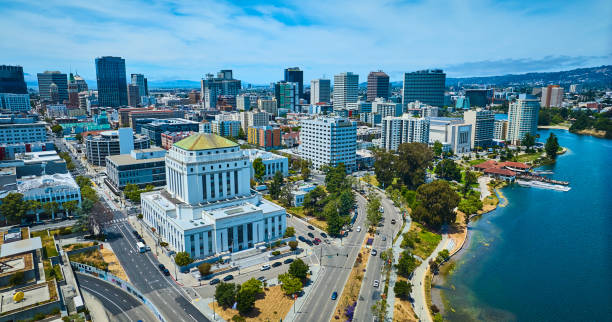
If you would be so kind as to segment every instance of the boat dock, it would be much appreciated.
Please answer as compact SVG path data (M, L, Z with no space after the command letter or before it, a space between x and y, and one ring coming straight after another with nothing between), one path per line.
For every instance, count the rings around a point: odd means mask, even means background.
M546 183L562 185L566 186L570 184L570 182L551 179L543 176L533 174L525 173L517 173L516 176L517 179L529 180L533 181L537 181Z

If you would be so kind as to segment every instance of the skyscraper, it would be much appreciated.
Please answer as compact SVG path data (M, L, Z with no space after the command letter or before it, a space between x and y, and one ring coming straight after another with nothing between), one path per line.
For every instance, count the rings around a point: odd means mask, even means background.
M411 143L416 142L428 144L429 140L430 122L428 118L417 118L413 117L408 114L397 117L390 116L382 118L382 124L381 139L382 147L387 150L397 150L399 145L403 143Z
M402 103L406 105L411 102L419 101L424 104L441 107L444 103L445 75L442 70L438 69L433 70L423 70L404 74L403 95L403 99Z
M61 102L69 100L67 75L58 71L46 71L43 73L39 73L37 74L39 89L41 100L46 101L57 102ZM53 83L57 88L57 97L52 97L55 93L55 87L52 86Z
M143 74L131 74L131 83L134 84L138 85L139 89L139 99L144 96L148 96L149 95L148 91L147 80L144 76Z
M385 99L389 99L390 89L389 81L389 77L385 72L380 71L369 73L367 81L367 101L373 101L377 98L381 97Z
M328 104L331 100L330 97L331 83L329 79L315 79L311 81L310 96L310 104L315 104L323 102Z
M478 109L474 110L465 111L463 118L466 124L472 124L471 145L474 148L479 147L486 148L492 145L494 136L495 116L493 112L489 110Z
M125 66L125 60L120 57L105 56L95 59L99 106L106 107L114 107L125 106L128 104L127 91L126 71Z
M241 88L241 81L239 80L233 79L233 74L232 70L221 70L215 78L213 74L207 74L205 79L201 79L201 96L206 108L216 108L216 104L219 96L224 95L230 95L234 96L238 95Z
M298 83L298 104L300 98L304 98L303 79L303 71L298 67L289 67L291 68L286 68L284 71L284 80L285 82L289 82Z
M563 102L563 98L564 92L563 88L558 85L549 85L546 87L542 87L541 107L561 107Z
M298 88L299 84L291 82L283 82L285 81L275 83L275 98L278 105L278 109L286 109L286 112L296 112L296 107L299 102L298 94L299 90Z
M492 97L492 90L486 89L465 89L465 96L469 101L469 105L472 107L486 107L490 101ZM491 98L490 96L491 93Z
M512 144L519 144L526 134L529 133L534 136L536 136L539 111L540 107L540 100L534 96L526 94L520 94L518 99L510 104L508 112L508 131L506 140L511 141Z
M27 94L27 88L26 84L24 80L23 68L19 66L0 65L0 93Z
M359 75L351 72L345 72L334 76L333 102L333 106L334 110L338 109L342 109L347 107L347 103L356 103L358 96L358 89Z
M300 122L301 127L300 136L301 143L298 148L299 153L302 158L311 162L314 168L319 169L324 165L329 165L333 167L340 163L344 164L347 170L351 172L355 170L356 166L356 123L346 118L334 117L321 117L313 119L305 119Z
M139 85L133 83L128 85L127 84L128 105L132 107L137 107L140 103L140 93L141 93Z

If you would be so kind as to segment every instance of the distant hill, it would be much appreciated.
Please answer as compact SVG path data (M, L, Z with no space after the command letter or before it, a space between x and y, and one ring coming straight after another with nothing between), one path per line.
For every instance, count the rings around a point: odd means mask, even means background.
M581 84L591 87L612 87L612 65L604 65L604 66L574 69L569 71L549 72L543 72L520 74L511 74L500 76L474 77L456 78L446 78L446 86L456 86L459 82L463 85L468 84L491 85L507 86L508 85L534 85L557 84L563 85L576 84Z

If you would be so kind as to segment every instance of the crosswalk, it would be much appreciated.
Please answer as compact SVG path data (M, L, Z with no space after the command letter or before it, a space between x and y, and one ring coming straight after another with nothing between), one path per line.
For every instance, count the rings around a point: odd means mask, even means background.
M116 224L120 223L125 222L129 219L126 218L122 218L118 219L114 219L107 222L105 223L110 224Z

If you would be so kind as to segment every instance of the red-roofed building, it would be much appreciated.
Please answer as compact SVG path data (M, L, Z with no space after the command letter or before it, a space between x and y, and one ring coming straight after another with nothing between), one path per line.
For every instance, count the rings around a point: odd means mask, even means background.
M288 133L284 133L282 136L282 144L288 147L292 147L298 145L299 145L299 132L290 132Z
M513 181L516 177L516 173L513 171L501 168L497 168L493 167L494 168L485 169L483 172L495 178L500 179Z
M525 163L506 161L508 162L497 162L493 160L489 160L482 163L475 165L472 167L474 170L481 171L484 173L496 178L506 180L514 180L516 176L517 172L527 172L531 167Z

